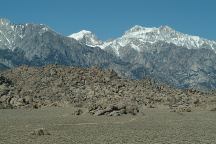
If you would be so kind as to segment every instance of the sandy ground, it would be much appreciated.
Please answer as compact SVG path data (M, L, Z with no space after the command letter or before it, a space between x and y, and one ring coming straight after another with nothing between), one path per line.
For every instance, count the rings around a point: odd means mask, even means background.
M0 144L122 144L126 143L131 144L142 143L149 144L211 144L216 144L216 112L204 111L185 113L182 114L155 110L146 110L145 115L112 117L103 116L99 117L91 116L85 114L81 116L73 116L70 108L44 108L46 109L32 110L0 110ZM36 128L44 128L48 130L51 135L39 136L29 134Z

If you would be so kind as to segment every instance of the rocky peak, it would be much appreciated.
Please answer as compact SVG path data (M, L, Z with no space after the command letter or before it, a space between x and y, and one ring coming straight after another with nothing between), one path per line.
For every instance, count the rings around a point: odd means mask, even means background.
M158 28L160 31L167 31L165 32L176 31L170 27L166 25L163 25Z
M84 38L85 37L93 36L94 35L91 31L83 30L79 31L81 32L74 33L69 36L69 37L73 38L77 40L80 40Z
M11 23L8 19L2 18L0 18L0 25L9 25Z
M0 49L9 49L13 51L15 49L19 47L21 47L23 48L22 44L27 42L23 42L32 40L33 41L36 39L32 38L37 35L37 36L41 37L40 36L47 32L52 32L50 33L56 34L56 32L51 29L46 25L42 24L32 24L34 23L17 24L11 23L9 20L5 19L0 19Z
M136 32L141 31L145 28L139 25L136 25L130 29L128 30L130 31L126 31L129 33L130 32Z
M125 35L129 36L132 35L138 35L151 32L155 31L157 29L155 27L151 28L139 26L140 25L136 25L130 29L129 30L125 32Z
M184 47L188 49L200 49L204 48L216 50L216 42L205 39L198 36L194 36L186 34L179 32L168 26L164 25L157 28L155 27L150 28L137 25L126 31L123 36L116 39L111 42L109 42L106 46L102 46L103 49L107 47L112 48L118 56L122 54L118 52L118 49L125 47L130 47L138 51L142 50L142 47L145 47L145 45L153 45L157 43L173 44L177 46Z
M103 42L97 38L95 34L94 35L91 31L83 30L77 33L72 34L68 37L73 38L81 43L89 46L94 47L102 45Z

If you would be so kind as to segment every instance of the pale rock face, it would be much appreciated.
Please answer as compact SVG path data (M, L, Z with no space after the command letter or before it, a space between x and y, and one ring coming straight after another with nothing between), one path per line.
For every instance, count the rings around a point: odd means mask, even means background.
M94 47L90 47L86 44L83 44L78 41L74 39L63 36L53 30L47 26L43 24L33 24L29 23L23 24L13 24L8 20L4 19L0 19L0 69L13 68L21 65L38 66L43 66L49 64L55 64L72 66L89 67L93 66L108 67L113 63L117 63L118 60L115 56L110 54L99 48ZM73 35L77 39L85 38L86 42L92 43L95 45L100 44L94 35L84 30L81 37L79 34Z
M0 46L1 50L2 48L6 49L7 48L13 51L17 46L18 48L20 43L26 35L33 33L36 31L41 35L46 32L48 31L52 31L49 27L45 25L27 24L14 24L9 21L10 20L4 19L0 19Z

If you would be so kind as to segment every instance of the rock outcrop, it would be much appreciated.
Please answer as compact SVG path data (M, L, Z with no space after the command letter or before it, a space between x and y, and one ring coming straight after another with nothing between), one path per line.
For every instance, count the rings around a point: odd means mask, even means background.
M89 112L94 115L115 115L129 114L136 115L141 107L152 108L158 108L162 105L173 111L181 110L178 111L190 111L209 102L214 103L214 92L210 93L207 93L194 90L185 90L175 89L147 78L142 80L136 80L122 79L112 70L102 70L96 67L88 68L66 67L64 66L50 65L48 66L39 68L24 66L1 73L0 82L0 108L38 108L50 106L60 106L71 105L80 108L87 108ZM77 116L81 114L81 112L77 112Z

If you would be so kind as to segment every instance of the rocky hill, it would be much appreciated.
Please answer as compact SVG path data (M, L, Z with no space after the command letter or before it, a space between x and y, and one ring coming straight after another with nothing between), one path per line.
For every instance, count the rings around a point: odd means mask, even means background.
M88 109L88 112L95 115L100 115L104 114L111 115L117 115L129 113L134 114L138 113L143 108L159 108L164 107L173 111L189 111L194 110L197 108L203 107L207 104L214 104L215 100L214 93L208 93L192 90L181 90L172 88L166 85L160 84L148 78L141 80L135 80L121 79L114 70L101 70L95 67L89 68L85 68L69 67L53 65L48 65L47 67L38 67L40 68L24 66L9 70L1 73L0 82L0 108L38 108L50 106L65 106L70 105L76 107Z

